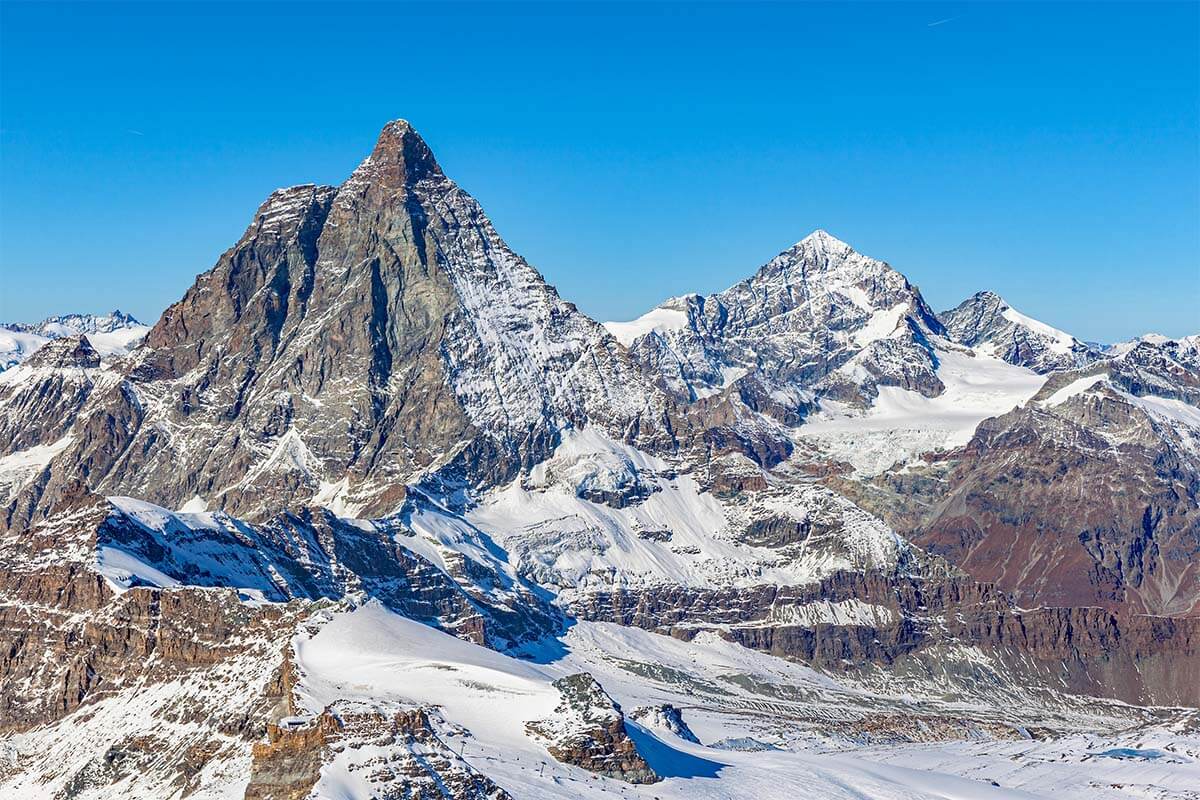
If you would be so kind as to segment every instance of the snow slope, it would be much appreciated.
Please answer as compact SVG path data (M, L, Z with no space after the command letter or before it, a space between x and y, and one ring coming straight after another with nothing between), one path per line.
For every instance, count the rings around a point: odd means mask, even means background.
M660 333L684 328L687 324L687 312L671 306L674 301L667 301L663 306L656 308L634 320L626 322L605 322L604 326L617 340L627 347L631 346L636 339L649 333Z
M966 444L980 422L987 418L1000 415L1026 402L1037 393L1046 379L1028 368L1012 365L995 357L978 353L939 349L937 374L946 388L942 394L932 398L897 387L881 387L877 398L865 413L829 400L822 400L819 413L808 418L798 431L799 437L812 441L831 457L851 464L859 475L879 474L898 462L906 462L925 452L948 449Z
M50 338L33 333L18 331L0 327L0 369L7 369L19 363L49 340Z
M332 704L346 700L386 710L417 705L437 708L439 733L469 763L519 798L750 798L794 800L798 793L828 798L1054 798L1064 800L1125 796L1095 780L1098 766L1113 783L1127 777L1181 790L1197 775L1191 757L1159 760L1151 769L1121 771L1120 760L1096 765L1077 757L1056 762L1052 754L1070 751L1053 742L982 740L950 744L929 743L844 752L813 740L783 736L779 711L753 701L789 689L854 706L855 693L802 666L738 647L706 633L690 643L608 624L579 623L566 635L565 651L548 651L532 663L490 651L395 615L373 602L347 613L331 613L314 635L300 635L293 642L301 677L296 693L305 712L314 716ZM550 715L559 696L551 681L578 672L591 673L625 710L668 702L679 708L701 743L693 743L664 729L626 722L641 752L665 780L648 786L633 786L594 775L556 761L524 730L524 723ZM347 786L347 776L335 763L323 772L314 797L340 798L337 788ZM733 694L723 708L710 705L707 686ZM1036 770L1010 764L1013 752L1022 752ZM1087 750L1103 749L1107 740L1093 736ZM1184 746L1196 747L1196 737L1176 737ZM947 756L963 751L961 764Z
M564 431L562 442L551 458L534 468L530 475L486 495L464 520L490 535L507 552L513 568L570 599L588 591L607 591L614 587L665 585L729 587L769 584L806 585L841 569L893 568L905 559L912 547L878 520L829 490L812 484L785 486L756 495L737 505L726 504L701 489L694 477L674 474L667 462L615 441L593 428ZM826 538L811 536L799 553L784 559L776 549L746 543L742 535L755 519L787 519L799 524L814 518L831 532ZM595 485L614 487L633 480L641 482L645 498L620 508L584 498ZM442 516L440 525L465 526L457 517Z

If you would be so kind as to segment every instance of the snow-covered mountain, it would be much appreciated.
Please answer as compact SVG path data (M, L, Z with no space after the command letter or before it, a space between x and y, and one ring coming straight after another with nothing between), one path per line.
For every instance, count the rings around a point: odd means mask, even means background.
M117 310L103 314L68 314L49 317L37 323L12 323L2 326L14 330L37 334L50 338L57 338L82 334L94 334L111 333L132 328L146 327L131 315Z
M982 291L969 298L954 309L940 313L939 317L950 336L960 343L998 357L1009 363L1027 367L1041 373L1082 366L1098 358L1100 353L1069 334L1022 314L993 292Z
M128 358L114 358L94 340L134 330L130 318L63 318L5 333L51 341L0 376L0 748L0 794L27 797L463 798L642 797L1065 797L1170 796L1194 786L1200 745L1194 708L1200 704L1200 588L1195 570L1200 444L1200 339L1146 339L1098 353L982 293L939 319L901 273L818 230L722 293L676 297L633 322L599 324L580 312L505 244L475 201L448 178L411 125L387 124L370 154L341 186L299 185L270 194L239 241L172 306Z
M941 391L929 337L943 332L940 323L908 280L884 263L865 256L823 231L816 231L767 263L750 278L712 296L689 295L673 299L633 322L606 325L673 394L692 402L730 389L753 386L756 394L794 414L803 414L817 393L860 405L869 403L882 386L898 386L932 396Z
M103 357L126 355L144 336L149 328L128 314L115 310L106 314L72 314L50 317L37 323L9 323L0 325L0 371L19 363L47 342L55 339L86 334L92 347Z

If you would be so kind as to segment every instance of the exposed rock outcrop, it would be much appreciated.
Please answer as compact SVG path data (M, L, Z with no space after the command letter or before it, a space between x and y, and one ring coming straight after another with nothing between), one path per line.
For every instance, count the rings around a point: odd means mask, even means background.
M119 499L95 529L100 567L111 577L127 585L177 583L200 586L236 586L246 594L277 602L293 599L340 599L353 596L377 599L393 610L478 643L502 649L553 634L561 627L561 615L538 591L509 574L509 567L493 557L481 562L459 552L448 553L437 565L417 553L429 540L405 524L406 514L375 522L343 520L326 509L297 508L257 526L223 514L179 514L127 499ZM149 569L121 567L131 557ZM476 551L488 557L484 542L478 541ZM406 507L419 508L419 499L412 497Z
M415 800L512 800L507 792L466 763L439 738L424 708L410 708L390 713L340 702L314 718L290 717L268 727L267 741L254 744L251 778L245 793L246 800L302 800L319 787L322 768L367 784L376 798Z
M748 647L811 664L833 673L851 674L869 664L891 669L952 644L973 647L989 655L1016 682L1035 687L1050 680L1076 693L1111 697L1135 704L1199 705L1200 621L1111 612L1100 608L1017 609L997 587L962 577L928 578L871 573L841 572L810 586L712 590L666 587L587 595L574 602L570 610L579 618L615 622L688 639L707 629Z
M550 753L559 761L577 766L600 775L636 784L654 783L660 779L638 751L635 744L626 731L624 717L620 708L607 694L591 675L579 673L556 680L553 685L561 692L561 700L552 718L528 723L526 732L545 743Z
M629 717L634 720L648 726L666 731L686 741L699 743L698 739L684 720L681 711L671 704L659 704L659 705L639 707L630 712Z
M928 468L884 475L864 490L842 480L836 484L867 508L873 508L917 544L1012 594L1019 605L1090 606L1148 614L1193 615L1200 613L1200 462L1194 434L1161 415L1153 403L1142 403L1111 385L1104 374L1069 375L1049 385L1028 405L981 424L968 445L934 460Z

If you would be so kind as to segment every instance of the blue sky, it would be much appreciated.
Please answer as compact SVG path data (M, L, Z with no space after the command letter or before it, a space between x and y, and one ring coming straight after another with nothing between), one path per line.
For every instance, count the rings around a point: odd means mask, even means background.
M990 3L758 5L464 5L16 4L0 3L0 319L32 320L52 313L122 308L151 321L237 240L261 200L275 187L306 182L339 183L366 154L384 121L404 116L419 128L450 175L480 200L504 237L580 308L600 319L629 319L675 293L724 289L818 226L902 270L939 310L982 288L997 290L1019 309L1088 339L1115 340L1152 330L1178 336L1200 328L1200 5Z

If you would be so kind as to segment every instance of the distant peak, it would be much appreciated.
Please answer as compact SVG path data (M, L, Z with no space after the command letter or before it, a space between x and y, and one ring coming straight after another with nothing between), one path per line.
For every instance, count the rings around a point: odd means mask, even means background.
M992 304L1008 307L1009 305L1005 299L995 292L988 290L984 290L977 293L970 298L968 302L972 301L977 302Z
M852 250L853 248L847 243L830 234L823 229L816 229L797 244L801 245L808 244L816 247L820 249L843 249Z
M983 313L1000 314L1006 310L1011 309L1011 305L1001 296L992 290L983 290L977 292L964 300L954 308L943 311L942 315L947 317L970 312L976 314Z
M25 364L32 367L65 368L71 367L94 368L100 366L100 357L85 334L54 339L30 355Z

